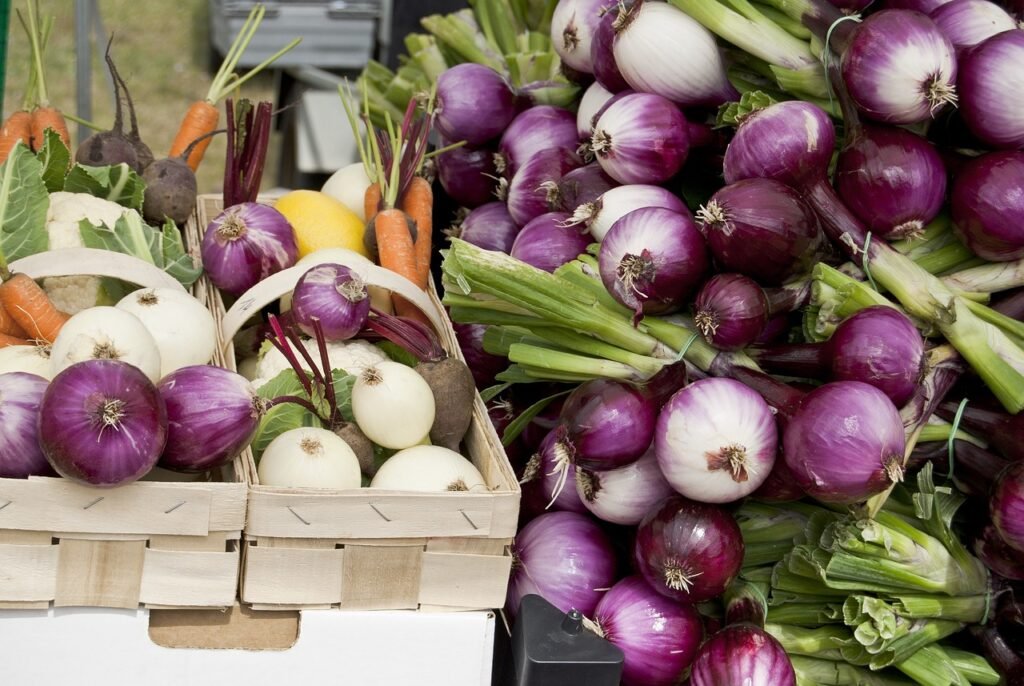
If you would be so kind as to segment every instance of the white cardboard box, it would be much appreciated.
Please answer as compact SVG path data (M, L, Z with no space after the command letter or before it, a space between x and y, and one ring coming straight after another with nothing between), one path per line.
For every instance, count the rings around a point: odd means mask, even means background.
M287 628L286 613L273 613L272 628L241 617L250 641L278 643L278 649L173 648L155 644L153 639L180 645L211 643L231 630L225 626L155 628L161 611L155 611L152 631L149 610L119 610L96 608L54 608L36 611L0 611L0 684L18 686L81 684L168 686L226 686L232 684L286 686L290 684L334 683L349 686L389 686L401 684L424 686L490 686L495 619L491 612L434 613L403 611L347 612L334 610L302 611L300 619Z

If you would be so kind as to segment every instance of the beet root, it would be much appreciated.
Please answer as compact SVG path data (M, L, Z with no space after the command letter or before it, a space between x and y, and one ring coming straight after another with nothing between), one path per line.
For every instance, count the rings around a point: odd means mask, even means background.
M197 181L194 173L185 161L179 158L167 158L154 162L146 167L142 175L146 185L143 207L144 218L151 223L162 223L165 218L169 218L179 225L183 225L191 215L195 208L197 200Z
M438 362L422 362L415 369L431 388L435 402L435 419L429 435L431 442L458 452L461 443L472 421L473 407L476 390L473 376L467 365L456 357L450 357Z
M93 134L84 140L79 146L76 152L75 161L80 164L91 166L104 166L125 163L133 170L137 172L141 172L137 152L134 146L122 133L115 131L106 131Z
M343 423L334 429L334 433L344 440L357 456L362 473L371 478L375 475L378 467L376 463L373 444L363 433L355 423Z

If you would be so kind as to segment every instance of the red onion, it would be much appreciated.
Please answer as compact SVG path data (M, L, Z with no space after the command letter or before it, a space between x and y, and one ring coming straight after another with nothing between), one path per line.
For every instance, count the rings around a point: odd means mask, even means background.
M591 55L591 41L603 9L615 4L615 0L559 0L551 17L550 33L552 46L563 62L574 70L588 74L592 72Z
M881 390L896 407L902 407L916 391L923 372L924 362L924 342L920 333L907 316L893 308L879 305L860 310L839 325L830 340L832 378L838 380L861 381Z
M252 202L246 202L226 209L210 222L203 237L201 251L204 269L212 282L223 291L232 295L240 295L265 278L295 264L298 252L293 230L287 219L273 207Z
M465 140L470 146L480 146L497 137L504 131L516 114L516 95L504 78L492 69L476 63L462 63L447 69L436 80L435 124L438 132L447 140L458 141Z
M736 577L740 569L744 551L744 544L739 526L726 510L717 506L693 501L678 495L665 500L644 518L637 530L634 555L637 568L647 582L660 594L682 602L695 603L710 599L721 594Z
M676 106L664 97L650 93L630 93L607 106L597 119L591 139L590 146L602 168L615 180L623 184L651 184L664 182L673 177L682 167L689 153L689 139L686 119Z
M597 605L593 618L595 631L623 651L624 655L622 681L623 686L673 686L678 683L696 655L703 636L703 628L700 616L693 606L677 603L662 596L649 587L643 579L637 576L630 576L619 581L603 596Z
M509 253L520 228L512 219L504 202L494 201L478 207L470 211L458 228L451 231L452 235L487 250Z
M577 135L579 139L587 140L591 137L597 113L603 110L605 104L615 95L603 87L600 83L595 81L584 92L579 104L576 117Z
M796 482L783 457L780 447L773 465L765 481L751 494L754 498L768 502L789 502L802 499L805 495Z
M1018 28L1013 18L1003 9L990 0L952 0L930 12L930 16L958 52L974 46L1001 32Z
M23 372L0 373L0 478L26 478L30 476L45 476L55 474L39 446L39 407L49 381L39 376Z
M773 637L761 629L751 624L737 624L726 627L711 637L700 649L694 661L690 679L691 686L796 686L796 676L791 663L782 645Z
M1015 462L1003 470L996 479L989 502L992 523L1002 539L1011 547L1018 551L1024 552L1024 462Z
M300 277L294 288L291 309L295 323L308 336L316 336L315 324L318 320L325 340L337 341L350 339L362 330L369 315L370 299L364 282L354 271L340 264L327 263L312 267Z
M826 243L815 214L796 191L783 183L771 179L751 178L733 183L717 191L697 214L700 228L716 261L726 270L739 272L767 285L778 285L795 275L807 272L823 252Z
M167 439L167 417L165 405L157 389L141 370L130 364L116 360L94 359L77 363L60 372L50 383L42 399L39 415L40 445L47 460L62 476L88 485L111 487L137 480L156 465Z
M785 460L800 487L809 495L823 502L847 504L861 501L884 490L894 482L902 479L902 465L905 443L904 431L899 412L886 395L872 386L856 381L839 381L826 384L811 392L803 399L784 431L783 439Z
M551 272L585 252L591 240L588 234L582 233L575 227L564 225L570 216L563 212L551 212L541 215L528 222L517 235L509 255L540 269Z
M969 403L962 412L961 423L963 427L979 436L984 436L993 449L1009 460L1024 461L1024 414L1013 415L981 403ZM959 405L954 402L942 403L936 412L947 421L954 421Z
M507 203L510 216L521 227L543 214L557 210L559 206L557 194L552 192L552 184L555 188L565 174L581 165L581 161L573 152L563 149L553 148L536 153L519 168L507 188Z
M613 94L630 88L616 64L613 50L616 33L615 25L620 12L614 7L603 13L594 31L591 44L591 66L596 82Z
M593 202L577 207L573 214L573 221L587 227L595 240L602 241L613 225L622 217L635 210L651 207L667 209L680 214L689 215L689 210L680 198L666 189L659 186L640 184L632 184L610 189Z
M584 615L591 616L604 592L611 587L617 578L616 559L610 540L595 521L585 515L569 512L551 512L535 518L518 532L511 546L512 572L508 590L507 610L514 616L518 611L521 598L528 594L538 594L564 613L574 608Z
M884 238L900 238L920 232L924 226L937 216L945 201L947 173L941 157L934 147L924 138L901 128L866 125L857 128L852 139L840 153L835 174L836 190L847 207L875 234Z
M659 314L673 311L681 307L705 276L709 268L706 247L690 215L655 207L633 210L618 220L603 239L599 253L599 267L602 280L606 288L619 303L634 310L637 319L644 314Z
M551 402L526 425L521 435L524 444L534 451L539 450L541 443L551 430L561 423L561 413L564 406L565 396L560 396Z
M522 478L524 506L534 514L540 514L546 510L559 511L569 511L585 515L588 511L576 489L572 487L571 482L575 481L576 467L568 462L568 457L565 453L564 432L555 427L545 437L538 450L528 461ZM571 483L567 488L563 479ZM566 476L562 477L564 471Z
M157 387L166 406L167 416L167 441L158 466L176 471L201 472L216 468L228 462L249 445L259 425L262 403L249 381L240 375L222 368L204 365L182 367L162 378Z
M719 349L731 351L742 349L756 340L768 321L769 304L765 293L755 281L740 274L724 273L713 276L703 286L696 296L694 322L707 341Z
M927 14L929 14L939 7L949 2L951 0L884 0L883 5L885 9L896 9L911 10Z
M649 448L654 437L657 408L656 399L639 388L624 382L607 379L596 379L582 383L566 399L560 416L565 427L564 441L568 451L568 460L580 467L596 470L614 469L638 460Z
M858 13L862 11L872 4L873 4L874 0L829 0L830 4L842 10L847 14Z
M727 101L739 99L739 94L729 82L715 37L699 23L672 5L658 2L637 2L617 18L613 53L615 62L626 82L635 90L660 95L685 107L700 106L718 106Z
M974 553L990 570L1007 579L1019 581L1024 581L1024 553L1009 547L996 530L994 526L990 524L982 529L981 534L974 540L973 549Z
M557 185L559 205L560 210L573 214L580 206L589 206L596 202L606 192L619 186L616 182L606 174L598 163L595 162L575 169L564 175Z
M776 458L778 439L775 417L765 400L755 391L738 381L726 378L707 378L693 383L674 394L658 415L654 445L658 463L666 479L677 492L699 502L724 503L736 501L756 490L768 477Z
M986 154L973 160L962 169L954 181L951 204L954 227L958 235L971 250L984 259L992 261L1009 261L1024 257L1024 193L1020 192L1021 180L1024 176L1024 152L1003 151Z
M861 112L872 119L897 124L910 124L929 120L942 106L956 103L956 86L957 64L953 46L931 19L919 13L902 10L885 10L868 16L862 23L844 22L834 26L833 37L842 56L841 65L842 77L851 98Z
M446 194L460 206L475 208L493 200L497 185L497 173L493 151L487 148L475 148L464 145L447 151L437 156L437 176Z
M508 366L508 362L506 358L487 353L483 347L483 337L487 329L486 325L453 323L453 327L462 352L468 366L473 375L477 388L484 388L494 383L494 377Z
M1017 29L993 36L965 53L961 58L958 85L960 92L959 112L973 134L990 146L1009 149L1021 149L1024 145L1024 123L1020 115L1024 108L1024 71L1019 66L1024 63L1024 30Z
M538 153L555 149L575 151L579 143L579 138L576 128L576 116L570 111L563 108L545 105L540 105L524 110L514 118L502 135L499 147L499 159L498 170L511 179L519 168Z
M660 469L652 446L648 451L635 462L618 468L604 471L576 470L576 491L584 507L599 519L616 524L636 526L655 504L674 493L672 488L665 479Z

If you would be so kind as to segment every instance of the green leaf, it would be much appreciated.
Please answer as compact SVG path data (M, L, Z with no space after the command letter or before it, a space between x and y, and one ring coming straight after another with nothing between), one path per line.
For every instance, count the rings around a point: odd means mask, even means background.
M254 455L258 461L263 452L272 440L286 431L304 426L321 426L320 420L307 410L293 403L283 403L273 407L264 415L251 445ZM281 372L257 390L257 394L262 398L270 400L280 396L291 395L305 397L304 389L295 372L289 369Z
M103 198L141 212L145 187L144 180L125 163L117 165L98 167L76 164L67 175L64 186L64 191L85 193Z
M58 134L52 129L46 129L43 146L36 155L42 166L42 179L50 193L63 190L71 159L70 151Z
M49 198L46 186L42 178L42 165L25 144L17 143L8 158L0 167L0 250L7 263L32 254L44 251L48 246L48 235L46 229L46 217L49 206Z
M381 341L376 343L377 347L387 354L392 360L413 368L419 364L419 360L412 354L400 346L388 341Z
M344 420L348 422L354 422L355 420L351 407L351 397L352 389L356 380L355 376L349 374L343 370L331 370L335 387L336 401L340 412Z
M155 230L144 223L137 213L127 212L120 215L113 228L104 224L96 225L87 220L80 220L79 228L83 243L88 248L104 249L134 256L162 268L162 256L159 250L155 250L157 238Z
M750 91L743 94L740 100L726 103L720 107L716 117L715 128L736 127L746 118L758 110L764 109L776 102L772 97L761 91Z
M480 391L481 399L486 403L493 399L512 386L513 384L505 382L507 383L502 383L493 385Z
M186 251L181 234L174 221L167 219L160 232L160 252L162 256L163 270L187 287L192 285L202 273L202 267L196 264L196 260Z

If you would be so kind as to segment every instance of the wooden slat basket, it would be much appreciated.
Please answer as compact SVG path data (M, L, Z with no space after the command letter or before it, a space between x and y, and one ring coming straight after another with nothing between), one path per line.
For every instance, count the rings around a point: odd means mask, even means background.
M0 479L0 609L38 609L65 606L180 608L230 607L236 599L246 495L246 462L238 457L233 463L190 482L144 480L111 489L86 487L62 478ZM192 291L202 301L208 300L208 288L203 277ZM212 363L225 364L218 350Z
M249 481L248 512L243 538L241 601L258 609L308 609L312 608L371 609L471 610L503 606L512 562L509 547L516 530L521 489L480 398L476 396L472 423L461 450L481 472L490 490L485 493L419 493L362 489L348 491L274 488L259 484L251 451L245 454ZM196 222L202 231L223 206L220 196L200 196ZM449 354L462 355L447 316L442 317L448 326L439 334ZM219 292L211 288L210 307L216 317L226 311ZM225 340L224 357L230 369L235 365L233 341ZM433 306L444 315L436 291L429 293Z

